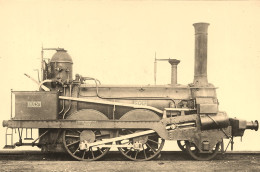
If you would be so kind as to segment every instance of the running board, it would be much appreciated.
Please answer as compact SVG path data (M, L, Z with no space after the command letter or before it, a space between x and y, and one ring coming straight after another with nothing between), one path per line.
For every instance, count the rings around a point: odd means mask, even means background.
M151 106L144 106L132 104L125 103L115 102L100 100L89 99L83 98L79 98L63 96L59 96L59 99L66 100L76 101L92 103L101 104L103 104L117 106L132 107L132 108L147 109L154 111L158 113L163 114L163 111L158 109Z

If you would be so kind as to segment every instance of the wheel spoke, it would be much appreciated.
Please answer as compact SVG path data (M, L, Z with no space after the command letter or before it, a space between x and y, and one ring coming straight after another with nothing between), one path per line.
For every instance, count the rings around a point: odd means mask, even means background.
M98 146L97 148L101 153L102 155L103 153L103 152Z
M73 152L74 156L77 151L78 151L79 147Z
M157 133L152 133L150 134L148 135L150 136L157 136Z
M144 145L142 145L144 154L145 159L147 159L147 157L144 147Z
M83 150L83 154L82 159L84 159L86 151L87 150Z
M136 159L137 159L137 155L139 152L140 151L136 151L135 158Z
M93 149L92 148L88 149L90 150L92 155L93 159L95 158L93 151Z
M69 129L66 131L69 131L75 133L79 133L80 135L81 131Z
M75 144L80 142L80 140L73 142L69 144L67 144L68 147Z
M131 150L130 148L125 154L128 154Z
M67 137L79 138L81 136L71 135L64 135Z
M107 133L109 134L103 134L95 135L96 137L109 136L111 134Z
M110 138L110 134L105 134L107 135L98 135L94 136L96 137L96 139L100 140Z
M157 144L158 146L159 144L159 143L153 140L149 139L148 140L150 141Z
M156 152L147 142L146 144L155 154Z
M126 130L131 134L135 133L134 132L130 130Z

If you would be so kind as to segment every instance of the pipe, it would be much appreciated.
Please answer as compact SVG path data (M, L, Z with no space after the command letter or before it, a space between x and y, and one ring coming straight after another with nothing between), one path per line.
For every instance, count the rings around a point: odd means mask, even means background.
M194 82L193 82L195 86L204 86L208 84L207 73L207 40L208 34L207 30L208 30L209 23L195 23L193 25L195 29L195 58L194 77Z
M42 84L46 83L50 83L54 81L52 80L45 80L40 83L39 84L39 91L41 87L42 88L46 91L50 91L50 89Z
M65 100L62 101L62 106L63 106L61 111L58 113L59 115L64 111L65 105ZM64 96L66 96L66 88L64 86Z
M51 90L47 87L41 84L45 83L44 82L44 81L40 83L29 75L25 73L24 75L31 79L33 81L37 84L39 85L39 90L41 88L45 90L43 91L49 91Z
M69 106L67 110L67 111L64 112L62 119L65 119L66 114L70 111L72 103L70 99L69 102ZM72 84L70 84L69 87L69 96L72 97Z
M171 85L176 85L177 83L177 66L180 62L180 60L173 59L169 59L169 63L171 64Z

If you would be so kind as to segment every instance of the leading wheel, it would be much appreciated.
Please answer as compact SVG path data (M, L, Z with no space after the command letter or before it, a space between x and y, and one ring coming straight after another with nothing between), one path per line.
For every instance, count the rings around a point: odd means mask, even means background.
M187 152L191 155L191 157L195 159L196 160L205 161L213 159L217 154L219 150L220 143L217 143L214 147L211 152L207 153L200 153L199 149L195 146L196 145L188 141L185 142Z
M85 141L89 142L87 143L92 143L99 140L103 140L101 139L104 135L98 130L79 130L75 129L69 130L70 129L63 131L63 140L64 146L68 153L74 158L78 160L86 161L90 161L97 160L101 158L108 153L108 152L110 148L95 147L91 147L86 149L81 150L80 147L80 142Z
M123 145L127 147L118 148L121 153L127 158L131 160L137 161L141 161L150 160L158 156L160 153L164 145L165 141L164 139L159 138L159 137L155 132L154 134L141 136L133 138L127 139L120 141L117 142L118 145ZM122 130L120 133L120 135L125 135L135 133L140 131Z

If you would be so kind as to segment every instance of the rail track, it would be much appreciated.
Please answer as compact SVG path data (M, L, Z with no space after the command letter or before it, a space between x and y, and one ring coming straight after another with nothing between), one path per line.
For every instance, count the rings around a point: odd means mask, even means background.
M40 151L0 151L0 161L6 160L23 161L75 161L72 157L65 153L43 153ZM241 152L228 152L224 154L219 153L216 158L211 161L217 161L221 160L225 161L242 159L246 159L246 156L249 160L251 158L260 160L260 151L253 152L249 151L245 151ZM192 160L188 154L184 153L181 151L162 151L160 157L151 161L188 161ZM128 159L123 157L121 153L116 151L110 151L107 156L101 159L100 161L129 161Z
M223 155L219 154L214 160L208 161L195 161L190 159L189 155L182 152L168 152L162 151L160 159L154 159L151 161L137 161L139 162L130 161L117 152L110 151L108 155L101 160L91 162L77 161L67 154L43 154L39 151L0 151L0 171L70 171L114 171L177 171L225 171L260 171L260 152L229 152Z

